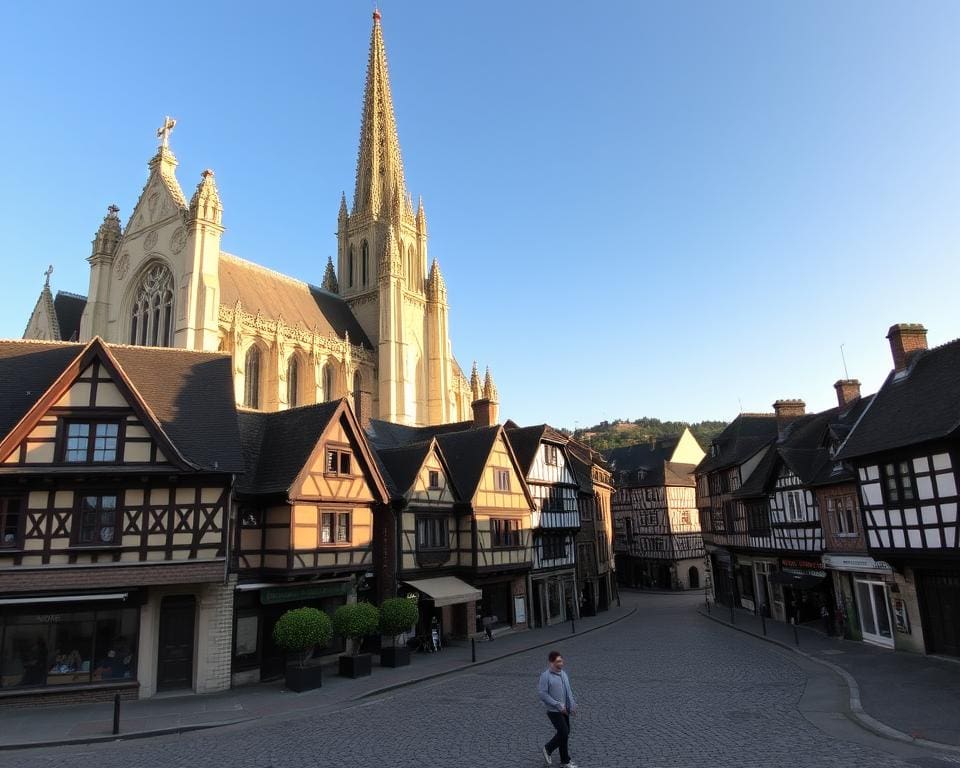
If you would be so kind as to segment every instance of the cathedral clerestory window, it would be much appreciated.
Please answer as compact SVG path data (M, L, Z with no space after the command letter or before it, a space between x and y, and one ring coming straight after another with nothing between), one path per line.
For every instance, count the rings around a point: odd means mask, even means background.
M321 382L322 386L322 401L327 402L333 399L333 393L332 389L333 383L333 370L331 364L328 362L323 366Z
M256 409L260 407L260 352L258 347L252 345L246 355L244 369L244 399L243 404L247 407Z
M173 275L164 264L155 263L143 273L135 289L131 318L130 343L136 345L170 347L173 339Z
M289 360L287 370L286 386L287 388L287 401L288 407L292 408L299 405L298 399L299 385L299 365L297 357L294 354Z

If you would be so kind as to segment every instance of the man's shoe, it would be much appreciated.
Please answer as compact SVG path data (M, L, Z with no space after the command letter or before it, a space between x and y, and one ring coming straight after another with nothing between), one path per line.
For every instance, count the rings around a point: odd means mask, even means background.
M571 762L566 763L562 763L559 768L579 768L576 764L571 761Z
M552 765L552 758L550 754L544 745L541 749L545 765L550 766Z

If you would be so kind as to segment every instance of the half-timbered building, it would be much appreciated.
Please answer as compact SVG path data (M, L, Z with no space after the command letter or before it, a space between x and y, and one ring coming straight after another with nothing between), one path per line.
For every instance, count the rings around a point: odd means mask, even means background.
M332 614L339 605L365 598L375 601L384 594L392 594L394 568L392 522L387 488L362 431L346 399L270 413L240 410L239 419L246 468L236 487L238 523L234 552L239 581L237 585L233 653L234 682L241 683L281 676L285 657L272 641L272 627L287 609L304 606L315 607ZM343 649L343 638L334 638L329 648L316 649L318 655ZM385 534L375 544L375 527Z
M487 398L474 402L475 421L417 428L372 419L367 433L377 450L396 448L435 438L448 469L455 499L457 542L469 542L469 553L462 553L456 573L458 578L480 590L481 600L474 613L481 619L487 618L492 626L510 626L523 629L528 626L527 579L533 560L531 517L533 501L518 462L501 425L489 423L497 414Z
M902 324L891 327L888 334L894 367L837 454L855 468L867 547L871 556L890 564L896 571L895 581L888 585L896 648L960 656L960 542L957 537L960 471L960 341L953 341L929 350L923 325ZM864 587L864 599L881 600L886 597L869 584L870 594Z
M605 455L613 474L614 492L612 501L614 530L614 552L620 584L667 589L694 589L702 587L702 576L704 551L696 505L694 470L705 454L688 428L681 434L636 445L608 450Z
M767 534L769 518L764 505L754 510L754 517L748 518L745 502L733 495L747 481L767 455L778 434L777 420L774 414L744 414L739 415L712 442L705 456L695 470L697 502L702 536L706 552L704 561L707 579L706 586L716 601L726 604L735 599L734 578L736 571L735 555L739 551L746 555L752 551L751 540L755 533Z
M576 558L577 579L580 596L580 614L591 615L608 609L616 593L615 572L612 543L613 531L611 502L613 489L611 473L601 454L580 441L570 438L567 444L567 455L579 486L578 498L581 526L576 536L577 553Z
M435 627L441 637L470 637L477 632L477 604L482 598L481 591L463 579L473 567L473 543L471 526L458 497L451 473L436 437L423 441L377 451L388 487L394 499L398 525L397 592L413 595L419 602L419 622L416 632L422 637L429 637Z
M88 343L0 342L0 700L16 703L115 696L147 697L159 690L186 689L204 693L230 687L229 653L217 639L229 634L234 578L227 570L232 477L243 469L232 390L232 370L229 355L175 350L109 346L96 337Z
M533 533L533 565L530 575L529 593L531 601L532 625L541 627L579 616L579 599L576 577L576 548L575 537L580 528L580 515L578 503L579 486L566 453L567 437L547 425L529 427L508 429L507 434L525 476L534 504L531 525Z

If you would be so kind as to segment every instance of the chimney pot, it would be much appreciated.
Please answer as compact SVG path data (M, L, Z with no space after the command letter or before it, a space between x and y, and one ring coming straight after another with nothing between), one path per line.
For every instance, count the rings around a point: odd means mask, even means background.
M926 338L927 330L922 324L902 323L890 327L887 335L890 345L895 372L899 372L906 369L913 354L927 349L927 343Z
M474 417L474 425L477 427L487 427L492 426L498 423L498 408L497 403L486 398L481 398L473 401L472 406Z
M778 431L778 439L782 440L790 423L805 415L805 401L798 399L783 399L775 401L773 406L776 416Z
M855 379L846 379L844 380L838 380L834 385L837 394L838 406L842 409L860 399L861 395L861 384L859 380Z

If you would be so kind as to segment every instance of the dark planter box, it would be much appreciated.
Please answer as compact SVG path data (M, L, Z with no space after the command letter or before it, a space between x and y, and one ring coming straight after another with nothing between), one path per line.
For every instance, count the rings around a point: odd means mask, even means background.
M322 667L318 664L304 667L292 666L288 666L285 671L285 684L287 688L298 693L320 687L322 686Z
M341 655L339 658L339 675L344 677L355 678L371 675L372 666L372 656L368 653L363 653L356 655Z
M411 658L410 649L405 646L400 646L396 647L385 647L380 649L380 665L384 667L399 667L409 665Z

